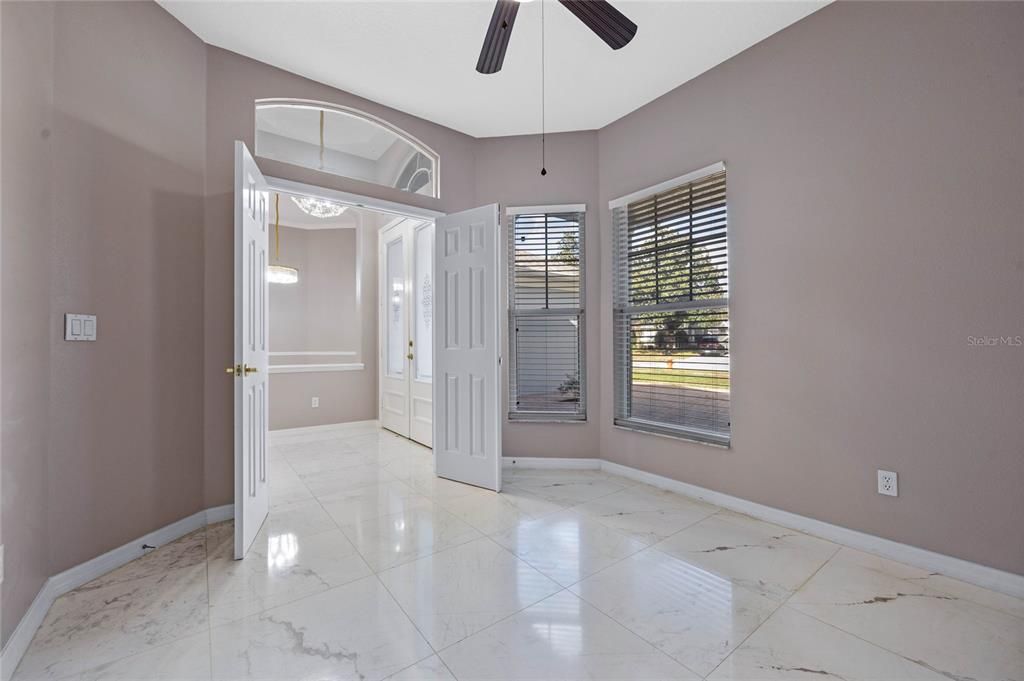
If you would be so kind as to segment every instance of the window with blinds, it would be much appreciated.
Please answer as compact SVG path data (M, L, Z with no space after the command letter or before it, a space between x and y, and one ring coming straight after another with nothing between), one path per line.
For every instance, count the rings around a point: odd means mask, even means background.
M611 203L614 224L613 305L615 420L616 425L728 445L730 435L730 386L726 172L721 163L652 189Z
M509 418L513 420L582 420L586 418L583 338L584 318L584 264L583 260L584 206L510 208L508 212L509 314Z

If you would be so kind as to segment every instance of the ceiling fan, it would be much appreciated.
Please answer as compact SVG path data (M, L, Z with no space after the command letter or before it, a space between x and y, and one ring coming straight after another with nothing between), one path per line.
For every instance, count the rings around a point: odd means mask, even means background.
M637 25L630 20L605 0L558 0L562 4L614 50L620 49L629 43L636 34ZM498 72L501 68L512 30L521 2L530 0L497 0L485 37L476 68L481 74L490 74Z

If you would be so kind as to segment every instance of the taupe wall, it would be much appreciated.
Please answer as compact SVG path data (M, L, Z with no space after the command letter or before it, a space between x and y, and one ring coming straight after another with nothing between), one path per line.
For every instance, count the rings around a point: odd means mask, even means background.
M612 428L611 345L602 344L601 454L608 459L861 531L1024 574L1024 411L1024 347L971 347L967 336L1024 334L1024 3L834 3L599 132L602 224L609 225L608 200L722 159L727 164L729 187L733 444L727 451ZM610 251L604 250L600 335L611 337ZM900 473L900 498L880 497L875 490L878 467Z
M584 256L586 283L585 306L587 399L588 421L584 423L540 423L504 422L502 431L503 455L509 456L596 457L598 450L601 390L598 384L601 341L599 325L600 318L601 212L598 205L598 151L596 130L547 135L547 176L540 176L541 146L539 136L520 136L477 140L476 148L476 204L499 203L504 207L548 204L583 203L587 205L584 240L585 248Z
M202 508L201 366L196 360L202 350L202 275L205 55L197 38L159 8L140 3L58 3L55 26L54 210L51 334L50 516L51 571L58 572ZM61 314L72 311L98 314L98 343L68 343L60 337Z
M1 129L3 154L0 216L2 315L2 391L0 395L2 468L4 566L0 618L4 643L50 573L47 536L48 485L46 459L49 416L50 334L50 256L52 209L53 4L4 2L0 4L0 58L3 108Z
M270 284L269 296L270 352L346 351L359 352L361 319L357 316L357 228L345 228L312 230L282 226L280 230L280 257L276 262L299 269L299 280L293 284ZM272 358L272 363L296 364L300 357ZM343 361L332 357L331 361Z
M280 262L298 267L301 274L296 286L272 286L270 299L271 351L317 351L344 350L357 352L356 357L274 357L271 364L326 363L363 363L363 370L338 372L276 373L270 377L270 426L271 430L377 419L377 324L376 303L377 281L377 234L379 218L373 214L362 213L359 240L356 229L311 230L282 228ZM356 257L361 257L360 277L362 304L356 309ZM319 408L311 408L311 399L319 397Z
M1024 574L1024 546L1016 540L1024 513L1024 418L1024 355L1019 347L970 347L967 336L1024 334L1024 197L1024 95L1024 4L836 3L597 133L550 137L548 182L536 175L536 139L478 140L202 43L152 3L34 3L29 7L3 2L3 58L3 532L7 562L3 587L3 636L7 637L45 577L197 510L232 502L232 390L222 371L232 358L232 141L253 142L253 99L294 96L355 106L404 127L442 155L441 200L414 196L261 159L266 173L448 211L485 203L588 202L588 277L589 425L508 426L505 440L509 454L602 457L918 546ZM607 200L718 160L728 163L732 249L733 448L723 451L611 428L610 283ZM98 312L100 342L72 346L59 340L62 313ZM887 500L874 493L874 470L880 466L901 472L901 497ZM377 347L375 324L364 327L363 347Z
M3 635L8 636L45 578L202 508L202 366L195 360L202 352L203 224L202 206L205 136L205 45L160 8L148 3L67 3L22 5L4 2L3 11L4 162L3 213L4 514L7 567L4 584ZM67 343L61 339L65 311L98 314L98 343Z

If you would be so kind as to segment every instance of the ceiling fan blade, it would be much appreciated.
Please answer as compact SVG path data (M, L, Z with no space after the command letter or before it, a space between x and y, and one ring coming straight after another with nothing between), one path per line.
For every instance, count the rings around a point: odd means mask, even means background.
M561 3L613 49L617 50L628 44L634 38L638 26L605 0L559 0Z
M491 74L500 71L520 3L516 0L497 0L485 37L476 68L477 71L483 74Z

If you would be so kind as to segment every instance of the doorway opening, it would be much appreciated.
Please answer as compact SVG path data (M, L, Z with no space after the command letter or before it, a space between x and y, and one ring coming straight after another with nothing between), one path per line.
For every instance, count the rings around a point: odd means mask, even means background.
M323 200L314 195L270 190L271 217L269 287L269 428L273 432L381 419L384 426L405 437L430 446L430 342L419 339L412 319L396 329L394 324L382 324L384 314L422 306L404 305L404 295L414 288L413 273L425 263L411 263L402 270L411 276L394 290L379 288L390 283L378 274L388 265L377 257L384 229L395 222L412 223L413 219L350 204ZM408 382L401 394L407 398L413 393L423 403L416 409L422 423L413 436L407 423L403 426L390 417L396 409L395 375ZM416 218L420 231L432 229L433 220ZM383 304L402 294L400 310ZM417 356L405 358L413 353L404 346L415 341ZM412 413L411 407L400 405L402 415ZM389 350L399 344L400 356ZM386 400L382 388L389 387Z
M235 380L235 558L243 558L266 520L271 504L269 449L271 431L338 427L347 422L373 420L396 433L432 448L432 472L438 476L500 492L501 470L499 263L500 243L497 204L450 215L263 175L244 143L235 142L235 359L228 371ZM334 478L317 481L335 489L338 483ZM379 480L379 471L370 471L369 480Z
M429 447L432 443L432 371L431 304L434 219L441 213L282 179L266 178L272 206L271 262L298 271L289 283L271 283L269 294L270 359L269 422L272 431L335 425L357 421L380 420L383 427ZM399 246L391 246L390 261L386 255L397 234Z

